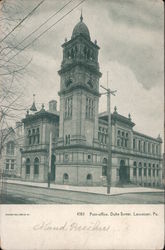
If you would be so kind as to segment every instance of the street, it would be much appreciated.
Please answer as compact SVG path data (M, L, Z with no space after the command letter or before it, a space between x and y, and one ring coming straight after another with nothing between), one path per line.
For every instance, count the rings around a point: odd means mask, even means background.
M1 203L4 204L164 204L164 192L151 193L153 192L147 193L149 192L139 193L130 193L120 194L108 196L107 195L90 193L66 190L52 189L22 185L8 183L6 187L5 193L1 197Z

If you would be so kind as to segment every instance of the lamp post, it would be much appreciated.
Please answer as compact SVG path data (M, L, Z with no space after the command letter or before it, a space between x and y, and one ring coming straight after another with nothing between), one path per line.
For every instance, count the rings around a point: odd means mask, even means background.
M106 92L101 94L106 94L107 96L107 105L108 121L108 146L107 144L108 152L108 156L107 173L107 194L110 194L111 181L112 169L112 149L111 151L112 143L112 133L111 116L111 94L115 96L116 89L115 91L112 91L108 88L103 87L105 86L100 85L100 87L104 89L105 91L106 89Z

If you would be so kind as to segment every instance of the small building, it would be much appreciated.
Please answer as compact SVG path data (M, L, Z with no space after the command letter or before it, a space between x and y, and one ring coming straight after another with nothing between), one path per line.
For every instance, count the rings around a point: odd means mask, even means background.
M2 140L1 149L1 157L0 166L1 172L2 170L6 177L20 177L21 175L21 171L20 173L21 167L21 148L23 145L23 139L24 135L23 124L20 122L16 122L16 124L15 128L9 127L11 128L5 129L4 129L0 132L1 134L1 142Z
M53 100L49 102L49 109L50 110L46 111L43 104L41 110L37 112L34 108L34 102L32 109L33 113L30 114L28 110L26 117L22 121L24 124L25 137L24 140L24 145L22 149L22 179L29 181L43 182L47 181L49 168L49 151L50 131L52 134L52 161L56 162L55 161L55 149L54 145L58 137L59 129L59 115L56 109L57 101ZM55 164L52 164L51 172L51 176L52 180L55 180Z

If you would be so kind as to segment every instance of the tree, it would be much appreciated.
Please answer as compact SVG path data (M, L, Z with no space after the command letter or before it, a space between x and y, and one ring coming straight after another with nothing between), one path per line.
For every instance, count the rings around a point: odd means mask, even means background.
M19 42L17 37L17 33L24 27L20 25L14 30L13 28L22 20L25 15L25 6L21 2L21 0L0 0L0 21L2 38L0 42L0 132L0 158L4 146L5 140L11 130L9 128L17 121L21 119L24 113L27 108L23 101L25 90L24 78L31 60L26 58L22 55L13 59L15 60L10 60L11 56L19 51L17 45Z

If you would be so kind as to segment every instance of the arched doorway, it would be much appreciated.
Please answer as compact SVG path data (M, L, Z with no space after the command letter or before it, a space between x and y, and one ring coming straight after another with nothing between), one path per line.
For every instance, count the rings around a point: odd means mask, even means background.
M63 176L63 184L68 184L69 180L69 175L66 173L64 173Z
M55 167L56 165L55 164L56 160L56 156L53 154L52 153L51 160L51 181L54 181L55 179L56 171Z
M125 165L125 161L123 160L120 161L119 176L119 182L123 184L128 183L129 183L130 179L129 166L127 166Z
M86 178L87 181L87 185L92 185L92 175L90 174L88 174Z

